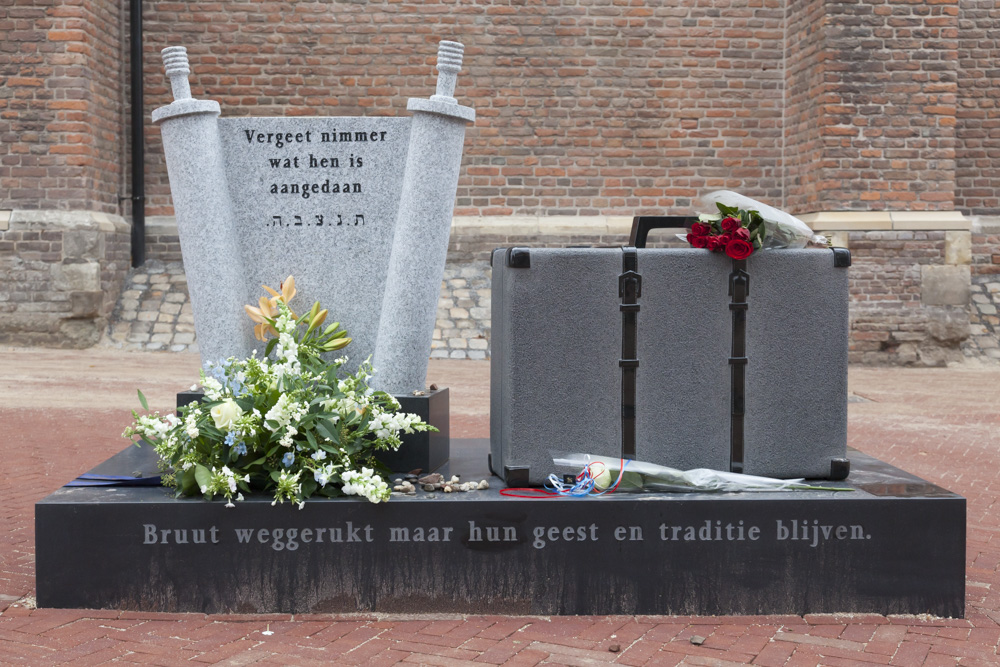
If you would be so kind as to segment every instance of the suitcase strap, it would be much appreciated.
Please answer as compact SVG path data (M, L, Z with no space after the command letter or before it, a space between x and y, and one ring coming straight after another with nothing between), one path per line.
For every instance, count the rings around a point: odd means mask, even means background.
M621 453L623 458L635 459L636 453L636 375L639 362L637 358L637 318L640 307L637 300L641 295L641 276L637 270L637 252L635 247L625 246L623 250L623 271L619 278L619 295L621 299L620 309L622 314L622 350L619 364L622 370L621 397L622 438Z
M730 471L742 474L744 467L745 374L747 362L746 349L746 334L747 298L749 294L749 278L746 260L733 260L733 269L729 277L729 293L731 300L729 307L732 313L732 344L729 362L731 370L731 438Z

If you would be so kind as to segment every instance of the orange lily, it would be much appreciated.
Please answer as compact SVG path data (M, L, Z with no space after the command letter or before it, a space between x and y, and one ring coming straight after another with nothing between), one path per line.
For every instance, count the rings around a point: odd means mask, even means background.
M279 300L287 305L296 294L294 277L290 275L279 285L280 293L265 285L261 285L272 297L259 297L259 307L244 305L245 310L250 318L257 323L254 327L255 338L264 342L267 333L277 337L278 333L267 319L276 319L279 314L277 304ZM289 308L292 318L297 317L293 311Z
M272 300L276 305L276 300L280 300L288 306L291 300L296 295L295 282L293 275L289 275L284 281L279 284L280 293L265 285L261 287L273 296ZM293 317L297 317L294 312L289 308Z
M288 305L290 301L296 294L295 282L294 277L290 275L279 285L281 292L276 291L265 285L261 286L274 297L279 299Z
M277 336L278 332L274 328L268 320L277 317L276 301L265 297L260 297L258 308L248 305L244 306L245 310L250 318L257 323L254 327L254 333L256 338L261 341L265 340L266 334Z

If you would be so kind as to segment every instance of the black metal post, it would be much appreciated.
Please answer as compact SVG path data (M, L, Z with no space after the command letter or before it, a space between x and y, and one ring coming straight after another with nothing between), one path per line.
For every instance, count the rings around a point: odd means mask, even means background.
M132 267L138 267L145 263L145 206L144 183L144 118L143 81L142 0L130 0L130 44L131 134L132 151L131 156L132 224L131 245Z

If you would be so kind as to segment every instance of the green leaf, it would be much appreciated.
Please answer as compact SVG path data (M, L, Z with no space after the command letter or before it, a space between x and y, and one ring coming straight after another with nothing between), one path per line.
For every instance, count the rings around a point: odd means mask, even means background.
M138 396L140 403L144 410L149 410L148 403L146 398L141 391L142 390L137 390Z
M194 477L199 487L208 487L211 483L212 474L206 467L196 463Z
M270 356L279 339L275 338L270 340L267 344L265 348L265 357Z
M341 440L338 430L328 419L317 420L316 426L316 430L321 435L332 442L340 444Z
M177 487L180 493L184 495L192 495L198 491L198 485L193 471L190 469L185 471L181 470L177 472L175 478L177 482Z

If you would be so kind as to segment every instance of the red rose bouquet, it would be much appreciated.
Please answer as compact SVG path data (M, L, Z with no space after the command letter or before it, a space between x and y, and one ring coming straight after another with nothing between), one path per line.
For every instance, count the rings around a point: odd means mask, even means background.
M736 260L746 259L756 250L762 247L766 230L763 220L757 211L743 209L718 203L719 216L703 216L696 222L692 224L691 229L685 238L692 247L707 249L714 252L722 252Z
M823 236L817 235L803 222L790 214L734 192L722 190L709 193L700 198L704 204L717 206L719 213L712 215L702 215L691 227L690 233L678 236L694 247L707 249L714 252L723 252L734 259L743 259L760 249L827 247L829 241Z

